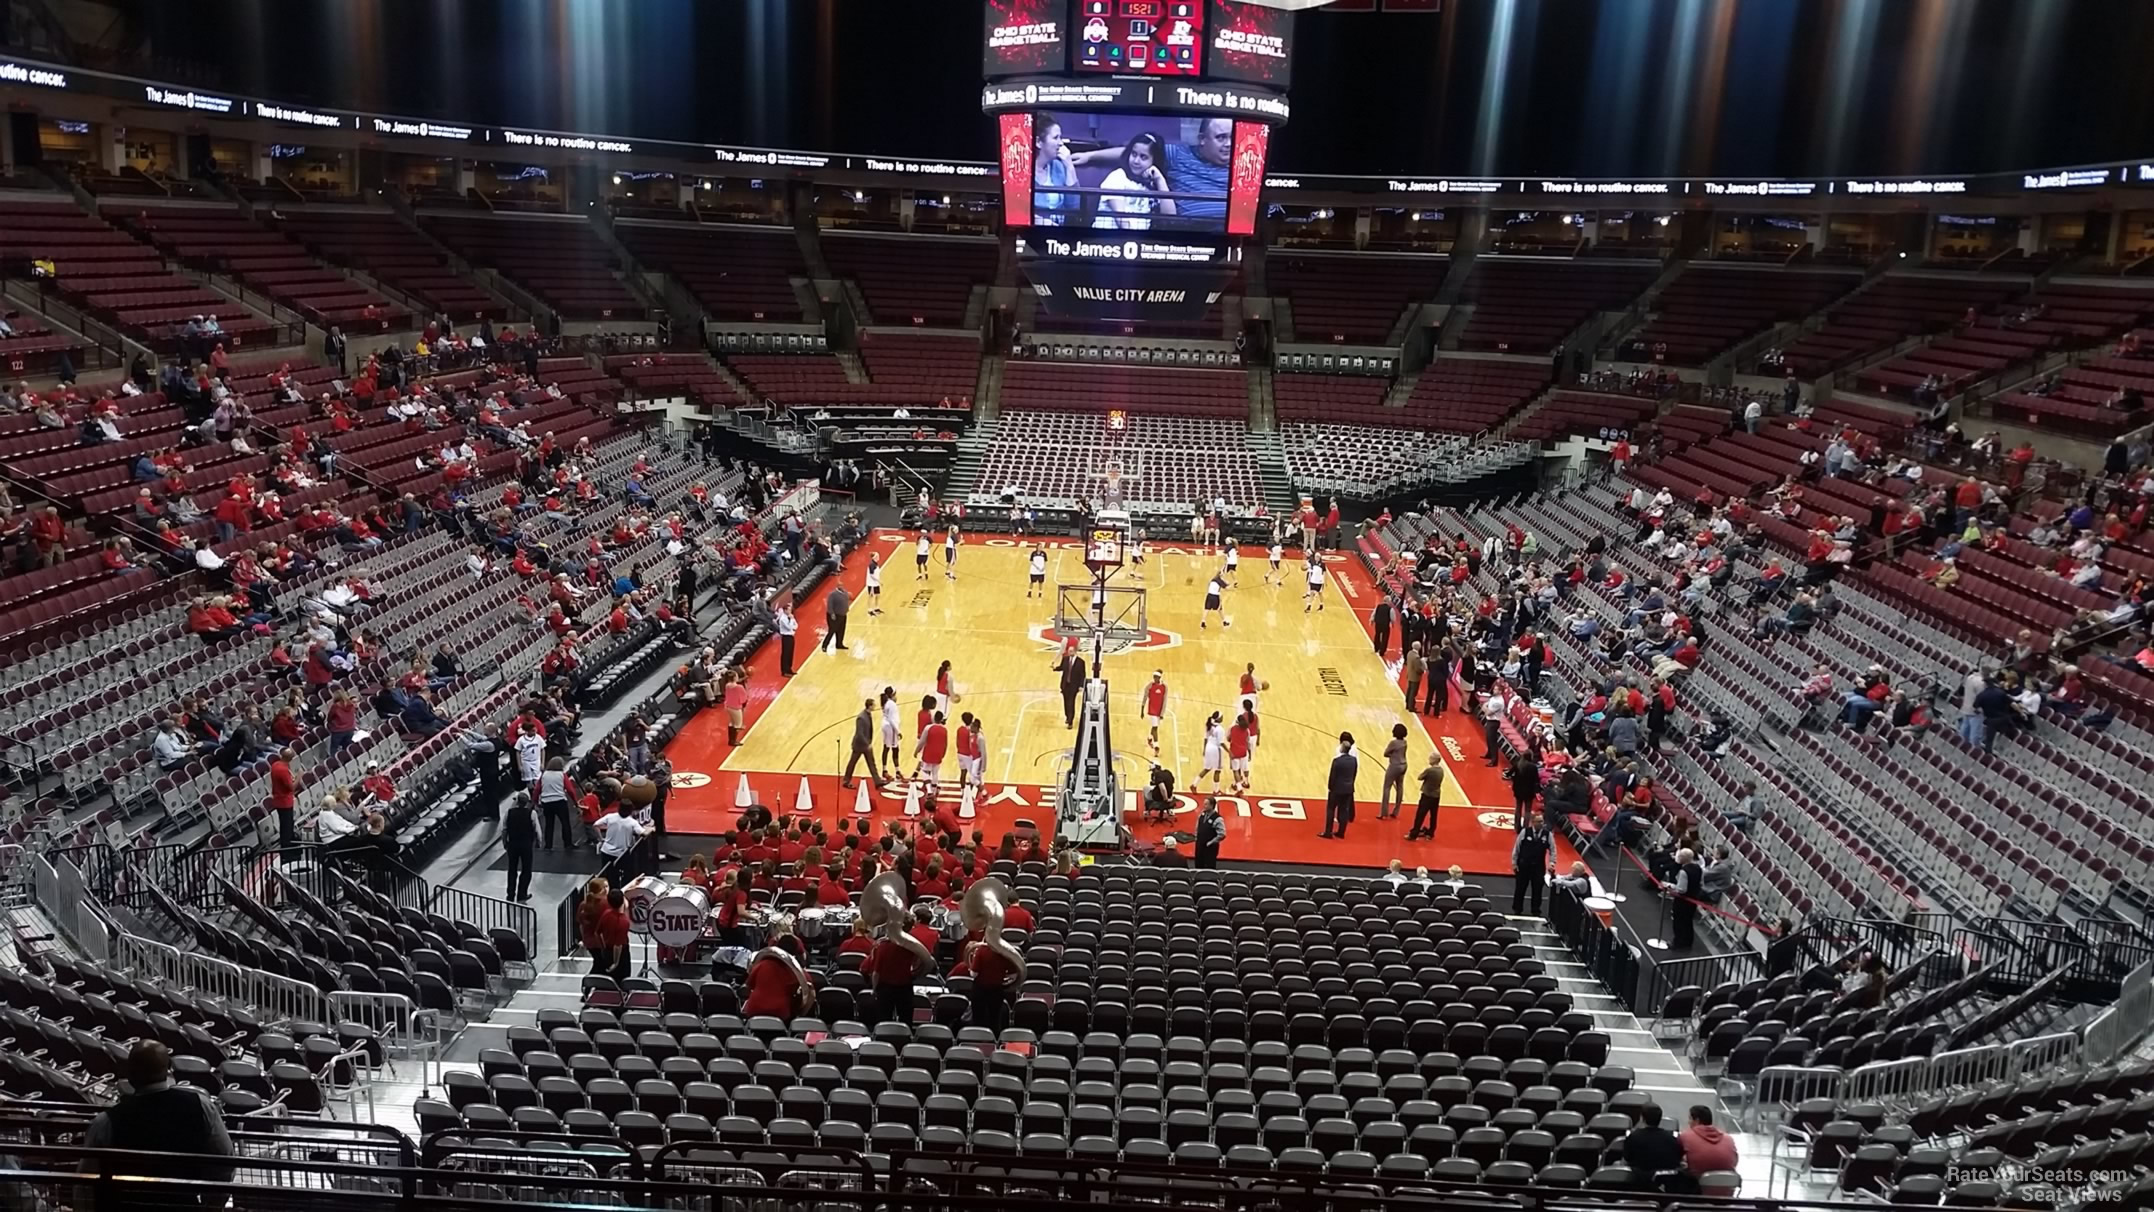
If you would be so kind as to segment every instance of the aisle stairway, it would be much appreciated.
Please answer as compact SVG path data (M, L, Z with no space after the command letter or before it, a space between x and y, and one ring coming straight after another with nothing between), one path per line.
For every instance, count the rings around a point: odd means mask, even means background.
M1728 1109L1714 1089L1696 1075L1688 1059L1655 1041L1649 1027L1608 991L1542 918L1512 915L1508 918L1576 1005L1594 1016L1595 1028L1611 1036L1610 1062L1629 1066L1637 1076L1632 1088L1648 1092L1662 1108L1669 1127L1679 1129L1691 1106L1703 1104L1713 1110L1716 1122L1724 1127L1732 1122ZM1738 1172L1743 1176L1743 1194L1753 1198L1766 1196L1775 1179L1772 1161L1773 1140L1765 1134L1733 1132L1739 1153ZM1831 1190L1806 1191L1800 1182L1791 1195L1827 1199Z
M1284 513L1297 500L1286 461L1285 449L1279 434L1275 429L1263 432L1249 432L1245 437L1245 445L1258 461L1266 508L1276 513Z
M998 423L992 419L978 420L957 439L956 455L945 483L944 495L961 501L980 488L979 482L987 452L992 446Z

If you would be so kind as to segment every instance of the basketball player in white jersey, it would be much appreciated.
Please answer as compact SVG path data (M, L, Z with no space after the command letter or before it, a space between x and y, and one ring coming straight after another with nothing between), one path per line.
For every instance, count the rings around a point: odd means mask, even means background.
M881 564L877 553L870 552L866 573L865 592L870 602L870 608L867 613L871 616L882 614L880 603L882 590L881 579Z
M1128 548L1130 564L1132 568L1132 579L1139 582L1144 580L1143 568L1145 564L1145 538L1142 529L1132 530Z
M1038 596L1044 598L1044 582L1048 561L1043 546L1035 545L1028 558L1028 586L1026 595L1028 599Z
M916 580L928 580L928 567L931 549L931 541L927 531L924 527L918 532L916 548Z
M1278 529L1275 525L1272 541L1268 551L1269 568L1265 577L1265 584L1284 583L1284 578L1281 568L1283 549Z
M1206 628L1210 617L1218 613L1223 628L1231 625L1224 615L1221 596L1223 589L1222 573L1214 572L1208 581L1200 625L1200 629Z
M879 698L882 770L895 772L898 768L900 758L901 730L899 705L894 687L885 686Z
M1225 765L1225 749L1226 737L1220 712L1215 711L1207 718L1202 746L1202 768L1197 778L1191 785L1191 792L1209 774L1213 780L1213 792L1217 792L1223 787L1223 773Z
M1238 587L1238 567L1239 559L1238 544L1227 544L1224 550L1224 566L1222 574L1226 585Z
M956 579L955 567L959 543L959 533L956 525L952 524L946 532L943 551L946 569L946 579L953 581Z
M1313 608L1318 611L1324 610L1322 595L1325 579L1325 569L1316 552L1311 548L1306 566L1306 587L1304 601L1305 614Z

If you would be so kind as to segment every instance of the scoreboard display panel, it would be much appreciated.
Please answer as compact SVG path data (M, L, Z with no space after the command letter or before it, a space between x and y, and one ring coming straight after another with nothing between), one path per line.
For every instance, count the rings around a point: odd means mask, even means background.
M1065 31L1068 15L1067 0L986 0L983 39L984 74L990 79L1019 74L1063 71L1067 57Z
M1179 77L1196 77L1203 73L1206 0L1078 0L1073 21L1073 66L1076 72Z

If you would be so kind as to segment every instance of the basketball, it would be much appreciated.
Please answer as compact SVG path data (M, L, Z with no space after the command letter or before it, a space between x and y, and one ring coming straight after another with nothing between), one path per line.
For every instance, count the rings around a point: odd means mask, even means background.
M1258 685L1259 691L1268 691L1270 688L1270 683L1267 681L1260 681Z

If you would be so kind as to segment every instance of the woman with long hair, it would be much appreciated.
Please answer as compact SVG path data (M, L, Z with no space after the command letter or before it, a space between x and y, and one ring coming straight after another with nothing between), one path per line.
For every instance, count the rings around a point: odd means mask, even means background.
M947 716L951 704L955 698L952 662L946 659L941 662L936 673L935 688L936 710L941 711Z
M576 918L580 939L593 958L592 972L603 971L605 961L599 927L601 917L605 911L610 884L604 877L595 877L587 883L584 895L577 908Z
M1222 789L1225 763L1225 737L1221 712L1213 711L1207 718L1203 737L1202 766L1196 780L1190 785L1193 792L1207 774L1211 776L1215 794Z
M895 769L899 765L901 736L898 699L894 687L886 685L879 696L878 704L880 720L880 769L887 771Z

